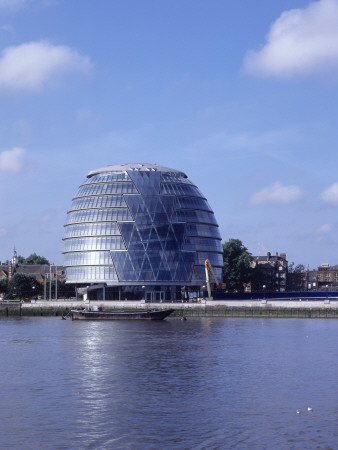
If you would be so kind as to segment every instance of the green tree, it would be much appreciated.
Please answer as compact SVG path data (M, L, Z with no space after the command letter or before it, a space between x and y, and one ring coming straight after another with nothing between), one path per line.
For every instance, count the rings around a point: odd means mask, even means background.
M49 262L45 257L37 255L36 253L33 253L24 259L23 263L24 265L43 264L49 264Z
M1 279L0 282L0 294L6 294L8 290L8 283L7 279Z
M223 244L223 261L224 265L223 270L223 281L226 285L227 290L231 292L237 291L238 292L244 292L245 284L250 281L252 272L251 264L252 260L252 256L247 249L239 239L231 239Z
M13 277L8 283L8 293L12 295L17 298L22 298L35 296L40 294L42 287L38 281L36 280L34 276L17 272Z
M300 264L299 263L296 267L293 261L288 267L287 280L287 290L290 291L300 291L304 289L304 281L305 277L304 275L306 270L304 265Z

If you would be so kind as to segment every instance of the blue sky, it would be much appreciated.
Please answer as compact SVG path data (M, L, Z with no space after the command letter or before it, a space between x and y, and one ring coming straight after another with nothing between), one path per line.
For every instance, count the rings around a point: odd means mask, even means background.
M338 174L337 167L338 115L338 0L274 0L238 1L216 0L0 0L0 182L2 197L0 232L0 260L10 258L14 245L23 256L36 252L61 265L63 224L73 195L90 170L107 165L129 162L155 163L182 170L198 185L213 207L224 240L240 238L253 255L263 255L264 251L285 252L289 261L315 267L324 262L338 264Z

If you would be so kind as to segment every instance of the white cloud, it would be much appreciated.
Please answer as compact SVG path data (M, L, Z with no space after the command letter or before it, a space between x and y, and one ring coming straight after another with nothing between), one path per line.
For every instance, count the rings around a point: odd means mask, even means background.
M294 203L301 199L303 195L303 193L300 187L294 185L288 186L283 186L281 183L277 182L263 189L254 194L251 198L250 203L254 205L263 204L287 204Z
M39 4L47 6L52 4L54 0L0 0L0 9L5 10L13 11L17 11L27 6Z
M266 76L287 77L297 75L304 75L329 72L333 70L338 70L338 0L322 0L310 3L308 7L303 9L294 9L284 12L272 25L267 36L267 42L261 50L248 52L244 59L244 66L247 71L257 75Z
M338 183L334 183L321 194L321 199L326 203L332 204L333 205L338 205Z
M88 72L91 67L91 63L88 57L82 56L67 46L58 46L52 45L46 41L23 43L16 47L9 47L3 50L0 60L0 88L5 88L27 90L33 90L41 87L52 77L56 74L72 71Z
M0 153L0 171L11 172L17 173L21 171L23 167L23 158L25 153L25 149L17 147L10 150L6 150Z
M11 10L18 9L24 6L28 3L29 0L0 0L0 9L9 9Z
M316 233L319 235L325 235L331 232L332 230L332 225L328 224L323 224L317 228Z

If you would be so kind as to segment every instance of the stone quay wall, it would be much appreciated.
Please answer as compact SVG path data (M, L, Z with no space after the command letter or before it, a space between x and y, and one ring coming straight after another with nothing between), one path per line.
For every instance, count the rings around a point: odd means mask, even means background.
M0 305L0 315L13 315L32 316L61 316L69 314L71 309L91 308L96 306L111 310L140 309L149 309L156 308L161 309L172 308L176 310L170 317L176 318L187 317L274 317L283 318L281 317L309 318L338 318L338 298L323 299L317 300L304 298L304 299L277 300L273 299L245 300L225 300L221 301L207 300L203 300L199 303L181 302L147 303L144 301L85 301L68 299L64 300L42 300L22 303L20 308L5 308Z

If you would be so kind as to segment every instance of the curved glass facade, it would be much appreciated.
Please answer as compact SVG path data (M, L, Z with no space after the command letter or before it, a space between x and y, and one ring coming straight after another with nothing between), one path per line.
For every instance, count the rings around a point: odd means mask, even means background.
M67 282L80 283L103 283L107 286L120 286L129 287L134 286L134 293L138 290L142 293L150 286L157 290L170 288L171 296L176 285L176 293L183 287L200 287L205 283L204 260L209 259L220 281L223 262L221 238L214 214L206 199L195 185L189 180L185 174L176 170L150 164L124 164L126 165L109 166L90 172L75 196L68 212L63 239Z

